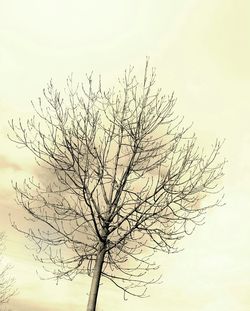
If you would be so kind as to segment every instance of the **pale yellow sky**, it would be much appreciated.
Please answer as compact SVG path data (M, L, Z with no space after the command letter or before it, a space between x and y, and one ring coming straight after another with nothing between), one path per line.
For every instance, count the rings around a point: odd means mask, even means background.
M0 151L1 227L8 235L6 257L15 266L13 270L15 274L20 293L11 303L12 310L56 311L83 310L86 304L90 281L85 277L79 277L73 282L63 282L56 286L52 281L40 281L35 270L43 271L33 259L31 253L24 248L24 239L11 229L8 218L9 212L21 219L22 213L16 209L13 192L10 185L10 179L19 180L32 173L33 167L30 155L18 149L6 139L7 120L12 117L24 117L31 112L30 100L37 98L51 77L59 87L63 88L66 76L72 72L78 80L93 69L96 74L101 74L106 84L111 85L129 64L135 65L137 72L142 72L146 56L150 56L151 64L157 68L158 83L166 94L174 91L178 99L176 109L179 114L184 115L187 123L194 121L194 128L202 144L209 148L215 137L226 138L223 152L228 161L224 182L227 206L208 212L206 224L181 243L186 249L181 253L169 256L164 254L155 257L161 264L163 283L149 288L150 298L143 300L131 298L124 303L121 291L111 286L101 287L98 311L113 310L125 311L131 308L135 310L202 311L248 311L250 307L250 250L249 246L250 226L249 180L250 176L249 154L250 150L250 128L249 124L250 106L250 2L246 0L175 0L108 0L104 1L28 0L0 0L0 77L1 81L0 104L0 131L1 147Z

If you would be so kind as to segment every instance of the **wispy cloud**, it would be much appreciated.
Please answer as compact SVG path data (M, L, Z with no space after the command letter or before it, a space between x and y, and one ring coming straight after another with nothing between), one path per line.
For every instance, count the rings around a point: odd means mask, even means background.
M5 155L1 154L0 155L0 169L11 169L15 171L21 170L21 168L18 164L13 162L6 157Z

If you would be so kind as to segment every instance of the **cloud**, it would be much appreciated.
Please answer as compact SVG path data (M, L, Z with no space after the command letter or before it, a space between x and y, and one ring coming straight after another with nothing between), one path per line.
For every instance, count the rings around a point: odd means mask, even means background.
M4 155L0 154L0 169L10 169L16 171L22 170L21 169L21 168L18 164L13 162L10 160Z

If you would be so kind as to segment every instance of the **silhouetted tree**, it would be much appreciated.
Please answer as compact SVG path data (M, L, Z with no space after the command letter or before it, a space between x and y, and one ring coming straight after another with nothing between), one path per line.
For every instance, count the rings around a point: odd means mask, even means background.
M159 280L148 278L145 274L159 267L149 259L155 252L162 251L168 253L177 251L176 244L186 233L190 235L195 225L203 223L203 216L208 208L219 204L219 199L206 206L204 198L209 192L218 192L217 183L222 174L223 163L215 161L221 146L220 142L216 141L207 157L196 145L196 136L189 134L190 128L183 127L181 119L173 116L173 108L176 100L173 95L168 97L161 95L161 90L155 89L155 70L149 72L147 61L143 81L139 83L133 73L133 67L125 72L118 91L114 88L103 91L100 80L95 88L92 81L92 75L87 77L87 88L84 84L74 87L71 77L67 81L67 97L65 101L50 82L44 93L45 103L39 98L38 104L33 104L36 115L24 123L11 121L10 125L13 131L12 140L18 144L27 148L33 153L39 165L47 169L47 182L37 183L32 179L24 181L24 186L14 185L19 205L25 209L32 221L29 230L17 228L33 241L38 249L37 259L45 263L53 263L58 267L52 271L56 278L65 278L71 280L79 273L85 273L92 277L92 281L87 311L95 311L100 279L102 275L127 293L139 296L145 296L146 286Z
M0 233L0 310L3 310L2 307L7 305L7 304L11 298L12 297L17 293L17 291L15 287L15 279L9 274L11 267L9 264L4 263L3 258L4 244L4 240L5 236L4 233Z

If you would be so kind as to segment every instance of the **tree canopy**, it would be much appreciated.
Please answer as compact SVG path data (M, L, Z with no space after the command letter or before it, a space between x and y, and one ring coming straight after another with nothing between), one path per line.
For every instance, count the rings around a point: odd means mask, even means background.
M137 80L131 67L126 71L118 89L103 90L101 81L94 87L92 75L87 76L87 83L74 85L71 78L67 79L66 98L50 82L44 92L44 98L33 104L35 115L26 121L10 121L12 132L11 139L16 143L29 149L34 155L38 164L45 172L48 180L38 183L33 178L24 181L23 185L14 184L18 204L25 209L31 220L29 229L16 227L34 242L38 252L37 259L45 263L53 263L57 268L50 270L56 278L72 279L78 274L84 273L93 277L90 299L92 294L95 304L101 275L108 279L125 292L144 297L147 285L157 281L158 277L148 278L144 274L158 268L157 264L151 260L151 256L158 251L169 253L177 251L176 242L186 234L190 234L196 225L203 223L205 213L208 208L220 204L220 199L215 199L213 203L206 204L205 198L207 194L219 192L218 183L223 173L224 161L218 163L217 158L222 144L217 139L207 156L197 145L196 136L191 133L190 127L183 126L183 119L175 116L173 110L176 100L173 94L169 96L162 95L161 90L155 87L155 69L149 70L147 61L142 81ZM93 305L87 310L94 310Z

